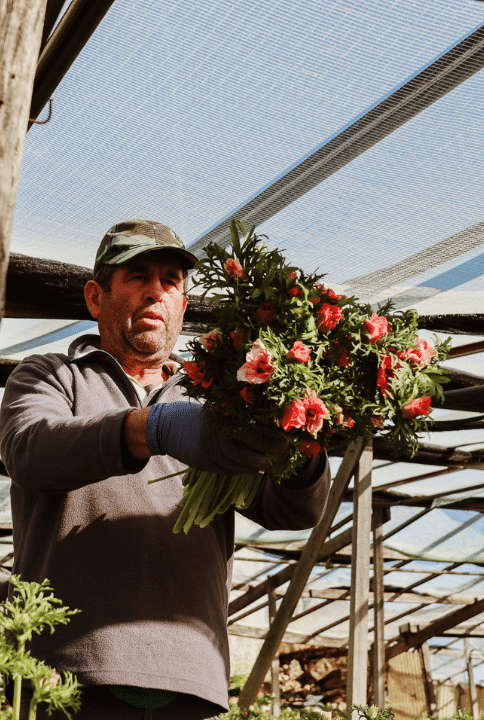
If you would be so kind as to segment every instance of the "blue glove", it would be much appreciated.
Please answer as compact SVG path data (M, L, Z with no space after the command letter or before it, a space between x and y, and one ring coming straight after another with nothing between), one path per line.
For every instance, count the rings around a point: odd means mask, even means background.
M212 427L206 417L203 406L197 403L185 402L157 403L152 406L148 416L146 430L146 442L152 455L164 454L169 455L189 466L211 472L223 474L256 474L269 468L265 453L286 448L288 442L272 438L264 440L247 437L232 439L219 430Z

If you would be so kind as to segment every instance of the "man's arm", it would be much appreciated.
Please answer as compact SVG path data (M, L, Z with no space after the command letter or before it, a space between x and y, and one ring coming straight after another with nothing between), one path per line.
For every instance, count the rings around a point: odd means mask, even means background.
M11 375L7 383L0 413L0 449L3 460L14 483L27 490L35 492L60 492L69 491L111 477L140 471L146 464L146 460L138 459L124 452L123 429L125 417L130 408L108 407L102 411L76 415L74 411L75 402L71 372L68 367L53 356L35 356L19 365Z

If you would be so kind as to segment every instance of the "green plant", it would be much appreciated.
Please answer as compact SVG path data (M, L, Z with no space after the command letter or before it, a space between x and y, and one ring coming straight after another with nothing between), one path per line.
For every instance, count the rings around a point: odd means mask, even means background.
M394 713L391 707L383 709L375 705L368 706L368 705L359 706L354 704L351 709L357 711L359 718L369 720L394 720Z
M0 716L3 719L19 720L22 685L22 679L30 680L32 691L28 720L35 720L38 702L47 703L47 712L62 711L70 720L72 712L77 712L80 708L80 685L70 672L63 673L63 678L52 668L43 662L33 657L26 648L34 633L39 634L48 627L52 633L57 624L67 624L71 616L79 612L62 606L61 600L54 597L48 579L40 583L22 581L19 576L13 574L9 580L14 590L13 598L0 604L0 672L12 678L14 685L13 702L12 707L8 706L5 696L0 697L2 708Z

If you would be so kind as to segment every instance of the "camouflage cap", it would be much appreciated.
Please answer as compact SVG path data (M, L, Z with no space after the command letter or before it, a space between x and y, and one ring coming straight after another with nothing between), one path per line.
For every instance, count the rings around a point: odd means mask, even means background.
M163 224L147 220L134 219L117 224L110 228L103 238L97 251L94 269L95 273L102 264L115 265L124 264L139 254L157 250L170 250L176 252L186 269L191 269L197 261L197 257L185 249L183 242L171 228Z

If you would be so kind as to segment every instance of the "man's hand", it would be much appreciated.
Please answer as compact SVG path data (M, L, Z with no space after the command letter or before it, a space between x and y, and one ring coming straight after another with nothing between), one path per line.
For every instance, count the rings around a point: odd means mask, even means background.
M171 456L191 467L222 474L254 474L271 468L265 455L269 452L280 452L287 448L287 441L278 435L268 436L257 433L242 433L232 440L222 432L213 428L207 419L202 404L187 402L176 402L174 403L158 403L142 410L135 410L128 414L125 423L125 436L128 448L134 457L145 458L151 455L166 454Z

